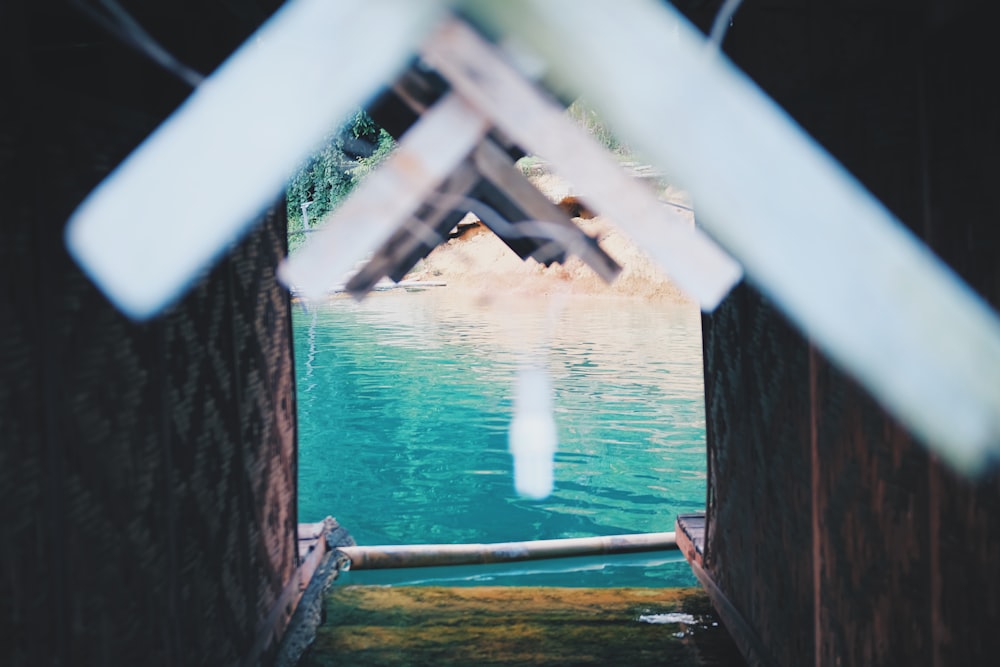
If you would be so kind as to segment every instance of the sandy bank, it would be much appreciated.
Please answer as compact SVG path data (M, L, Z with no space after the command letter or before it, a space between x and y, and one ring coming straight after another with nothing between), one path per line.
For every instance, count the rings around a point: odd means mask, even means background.
M408 275L408 279L445 281L451 289L467 289L479 292L497 290L515 294L548 295L556 294L609 296L664 300L681 303L689 302L685 296L651 261L645 253L605 218L599 216L591 219L574 218L575 222L589 235L597 238L604 250L622 265L623 271L613 283L608 285L576 257L571 258L564 264L557 264L547 267L532 260L523 261L486 227L479 226L439 246ZM531 176L536 186L556 203L572 193L567 184L551 174L542 173ZM674 192L667 195L673 202L683 198L683 193Z

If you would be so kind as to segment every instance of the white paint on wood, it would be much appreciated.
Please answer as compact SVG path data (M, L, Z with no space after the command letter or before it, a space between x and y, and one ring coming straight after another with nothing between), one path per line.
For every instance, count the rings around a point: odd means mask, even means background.
M570 0L527 0L507 3L473 3L480 16L518 35L552 64L552 75L584 92L620 136L666 172L680 177L696 203L700 223L743 264L749 276L828 357L859 380L884 406L953 466L972 473L1000 452L1000 324L995 313L787 115L667 4L646 0L588 3L586 11Z
M546 244L575 254L606 282L610 283L621 273L621 266L595 243L591 243L585 232L575 225L567 214L544 195L515 166L509 155L491 141L485 141L478 147L473 156L476 166L481 174L509 198L534 222L548 223L547 228L559 228L563 233L554 237ZM561 241L566 237L576 240L568 245ZM517 229L524 225L514 225L507 228ZM541 246L535 253L542 251L545 246Z
M254 34L209 79L84 201L71 218L66 232L68 248L86 272L121 309L133 318L148 318L173 300L278 198L297 166L331 129L397 73L438 14L441 3L404 0L291 0Z
M471 153L488 131L488 122L457 96L449 94L422 115L421 119L405 134L387 160L373 173L326 219L321 230L313 234L307 243L281 265L278 278L305 297L315 299L326 295L332 286L339 283L356 264L387 241L399 226L406 223L418 207Z
M499 52L464 23L454 20L447 22L428 39L421 50L425 59L448 79L456 91L522 148L546 159L557 173L572 183L592 208L609 217L647 252L676 283L707 310L713 309L743 275L740 266L698 229L659 202L652 191L628 175L588 133L568 119L559 105L543 95L506 62ZM590 10L577 5L573 13L586 13Z

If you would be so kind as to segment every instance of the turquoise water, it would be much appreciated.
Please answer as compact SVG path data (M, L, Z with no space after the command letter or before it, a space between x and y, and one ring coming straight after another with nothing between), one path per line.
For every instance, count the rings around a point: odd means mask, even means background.
M300 522L315 521L332 514L362 544L493 542L673 530L676 513L703 510L705 495L705 453L700 324L696 308L623 299L580 298L473 298L442 287L415 293L398 291L374 294L360 304L345 297L294 315L299 411ZM579 559L486 568L436 568L385 573L351 573L365 582L424 582L431 576L459 581L550 585L670 586L695 584L689 568L672 553L613 559ZM514 491L506 439L516 370L527 361L545 366L551 374L560 444L556 458L554 494L542 501L522 500Z

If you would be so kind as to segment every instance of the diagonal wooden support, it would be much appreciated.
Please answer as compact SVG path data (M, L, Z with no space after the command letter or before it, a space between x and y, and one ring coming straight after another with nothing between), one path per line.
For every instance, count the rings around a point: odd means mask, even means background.
M548 222L561 228L566 236L577 238L582 251L579 256L596 273L607 282L613 281L621 271L620 265L603 250L594 239L590 238L572 222L569 216L551 202L516 168L507 153L491 142L484 142L474 152L473 157L479 172L496 187L502 191L526 213L528 219ZM545 258L535 258L542 262Z
M825 354L857 379L918 437L956 468L975 473L1000 455L1000 318L867 191L667 3L650 0L616 0L610 21L610 3L580 3L569 0L471 0L465 10L497 31L514 36L550 65L549 75L587 95L622 137L640 147L658 167L680 176L697 203L700 221L744 265L750 277ZM435 44L441 66L454 48ZM581 47L578 36L583 35L600 48ZM659 63L655 75L639 65Z
M460 165L411 217L406 220L375 252L372 257L346 284L347 291L359 298L365 296L386 275L397 281L419 260L435 248L468 210L478 214L485 224L524 259L531 257L544 264L565 260L567 251L576 254L606 281L611 282L622 269L596 242L577 227L563 211L552 203L517 170L509 154L487 137L473 152L471 158Z
M469 201L460 205L470 205L474 199L478 210L484 214L484 223L493 231L522 259L534 258L546 265L565 261L567 248L548 236L534 237L526 233L523 224L509 235L507 223L531 220L552 222L561 238L577 237L580 242L572 245L583 251L584 259L598 275L610 283L621 269L594 240L580 234L568 216L544 197L515 167L515 161L525 153L493 127L488 138L477 150L476 167L485 177L467 192L458 193L449 187L447 195L464 194ZM367 110L373 119L394 137L401 137L450 86L436 71L417 60L390 86L377 96ZM435 243L427 244L414 237L406 241L407 231L401 228L387 244L377 251L376 258L348 283L348 290L360 295L366 291L364 286L379 279L377 266L386 264L386 258L392 257L393 267L381 266L397 283L417 261L433 250ZM439 230L442 236L464 216L465 209L458 209L432 225L420 211L414 217ZM502 224L490 225L497 215L503 218Z
M575 253L606 281L611 282L622 269L599 245L576 226L567 214L541 194L515 166L515 158L524 153L493 128L474 151L472 158L461 163L375 250L370 260L347 281L346 290L358 298L364 297L386 275L398 282L415 263L434 249L461 218L471 209L522 259L532 258L546 265L565 261L568 252ZM445 94L449 84L437 73L418 62L373 100L369 113L394 135L401 138L420 122L421 117ZM359 197L384 195L376 189L354 194ZM347 211L356 211L359 205L355 202Z
M441 11L443 2L399 0L290 0L197 89L186 102L113 172L73 213L66 230L67 247L80 265L117 306L133 318L149 318L175 299L279 197L290 175L328 131L376 92L381 82L394 78ZM352 63L331 77L335 63Z
M320 298L341 281L349 271L371 251L383 245L392 235L467 157L486 134L489 123L457 96L449 95L432 107L412 129L403 136L396 149L381 167L368 177L348 199L328 217L322 229L313 235L309 242L279 267L279 279L309 298Z
M423 44L422 56L448 80L454 90L525 150L544 156L557 172L578 187L592 208L608 216L646 250L679 286L708 310L715 307L742 275L741 267L702 232L662 205L650 191L627 175L587 133L567 119L559 105L544 96L517 72L496 49L465 23L456 19L447 21Z

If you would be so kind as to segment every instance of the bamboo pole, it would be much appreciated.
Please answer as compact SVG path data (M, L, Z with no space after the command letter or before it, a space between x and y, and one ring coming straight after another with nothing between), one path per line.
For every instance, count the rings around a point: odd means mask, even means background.
M413 50L444 10L444 2L397 0L289 0L194 92L191 97L94 191L74 213L66 229L67 246L80 265L117 306L132 318L145 320L173 301L270 206L303 161L331 129L403 70Z
M662 532L593 537L480 544L435 544L338 547L338 551L350 560L349 569L359 570L481 564L607 554L621 554L678 549L674 532Z

